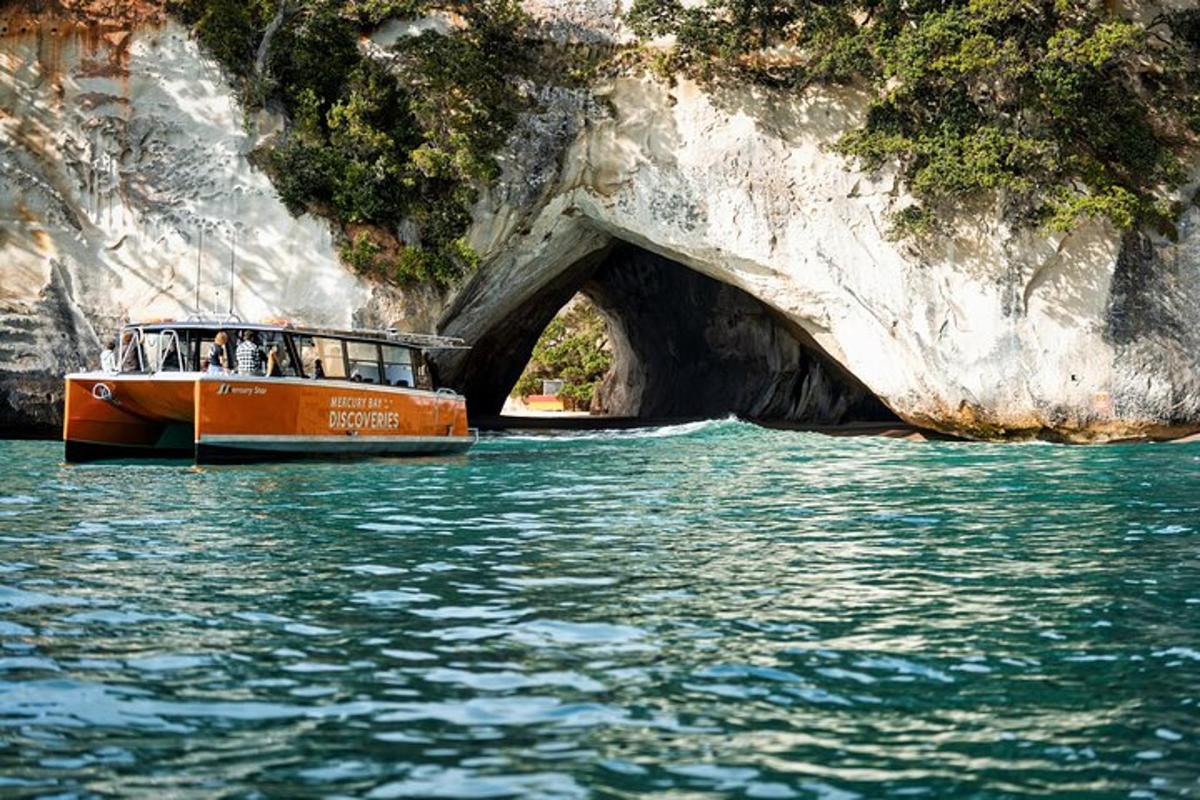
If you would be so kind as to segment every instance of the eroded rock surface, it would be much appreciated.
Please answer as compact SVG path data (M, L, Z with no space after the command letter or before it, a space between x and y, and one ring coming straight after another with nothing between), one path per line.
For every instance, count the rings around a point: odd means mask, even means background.
M598 389L592 409L613 416L663 419L727 415L822 424L896 419L860 382L823 354L807 334L745 292L635 246L618 244L592 251L536 294L513 306L511 313L472 337L473 350L464 354L443 354L436 358L439 379L463 390L475 414L497 415L550 318L578 291L592 301L606 318L615 365Z
M762 303L742 291L639 248L624 246L615 249L583 285L582 291L608 319L614 352L614 367L597 391L598 406L611 415L656 418L735 415L758 419L797 421L821 425L896 419L860 382L825 356L808 337Z
M97 363L101 339L125 318L179 317L197 311L229 311L229 265L236 247L235 311L247 319L288 317L324 324L380 324L411 313L416 326L431 326L439 308L423 295L404 299L359 280L340 265L328 225L314 218L292 218L268 181L246 158L257 142L245 130L241 107L217 66L201 54L184 29L164 19L155 3L78 2L13 5L0 10L0 358L0 429L60 425L62 373Z
M1067 235L1011 230L990 207L962 213L954 235L919 246L890 239L888 215L908 202L893 175L857 173L829 146L862 115L866 99L849 91L786 96L748 87L708 91L682 79L672 84L644 76L625 76L596 92L599 102L579 104L578 133L562 156L532 172L513 168L478 210L475 240L490 259L462 296L497 300L454 304L444 321L447 331L473 339L510 312L506 304L515 295L533 295L595 249L616 240L636 244L755 297L808 337L904 420L944 431L983 438L1040 437L1077 441L1184 434L1200 429L1200 351L1192 343L1200 318L1199 208L1192 207L1181 222L1179 242L1121 235L1104 224L1087 224ZM549 135L544 117L533 116L515 141L535 147ZM521 212L512 201L529 182L545 187Z
M628 73L586 90L531 87L543 107L525 118L501 158L505 177L479 201L470 238L483 260L479 271L447 306L433 293L388 291L358 279L339 264L327 223L291 217L246 157L257 143L228 84L182 28L136 4L75 1L57 4L11 4L0 12L0 327L0 426L54 419L56 378L65 370L94 359L100 336L124 316L177 316L194 310L198 260L202 309L227 310L230 248L237 240L236 310L246 318L290 317L312 323L434 326L482 343L478 350L440 360L442 374L473 395L492 396L521 372L522 362L485 370L481 366L519 350L488 335L506 324L519 339L539 330L614 249L629 243L745 293L906 421L974 437L1046 437L1080 441L1189 434L1200 429L1200 209L1191 204L1180 223L1178 240L1129 236L1095 223L1060 236L1010 229L992 207L964 210L952 236L918 246L890 240L888 215L908 202L893 174L861 174L828 147L862 115L866 100L852 91L782 95L751 87L706 88ZM565 47L611 47L623 41L618 2L531 3L544 30ZM765 404L782 413L832 413L820 404ZM627 294L612 307L646 301Z

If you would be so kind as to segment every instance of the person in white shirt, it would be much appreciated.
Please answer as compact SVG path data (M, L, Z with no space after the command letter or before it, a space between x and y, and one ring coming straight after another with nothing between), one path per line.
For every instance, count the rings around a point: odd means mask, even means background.
M102 351L100 361L102 371L108 373L116 373L118 370L117 364L116 343L116 339L109 339Z

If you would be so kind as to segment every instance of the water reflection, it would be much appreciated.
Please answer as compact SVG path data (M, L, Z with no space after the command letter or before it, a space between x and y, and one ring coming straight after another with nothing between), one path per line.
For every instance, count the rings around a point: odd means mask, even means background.
M467 459L220 468L62 467L52 443L0 443L6 487L0 499L0 785L5 793L354 794L376 797L625 795L644 792L755 797L997 797L1029 794L1178 796L1199 790L1200 564L1197 560L1200 454L1196 446L1076 448L828 439L721 422L651 432L487 440Z

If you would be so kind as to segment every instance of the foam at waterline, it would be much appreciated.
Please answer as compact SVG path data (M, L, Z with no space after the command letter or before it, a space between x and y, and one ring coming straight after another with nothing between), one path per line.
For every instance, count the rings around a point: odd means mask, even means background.
M492 441L574 442L587 441L614 441L691 436L702 433L711 433L758 429L754 424L740 419L733 414L725 417L659 426L605 430L579 431L549 431L531 434L527 433L514 434L503 432L486 432L482 435L481 443Z

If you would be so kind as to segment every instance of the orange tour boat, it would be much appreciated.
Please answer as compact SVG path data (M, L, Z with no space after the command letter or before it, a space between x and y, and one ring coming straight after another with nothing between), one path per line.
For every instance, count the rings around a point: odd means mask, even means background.
M434 389L424 355L428 350L465 348L460 339L386 331L350 331L239 322L236 318L128 325L122 329L116 350L105 355L105 370L67 375L64 432L66 461L77 462L111 458L188 458L200 463L323 457L385 456L461 453L478 439L468 427L465 398L449 389Z

